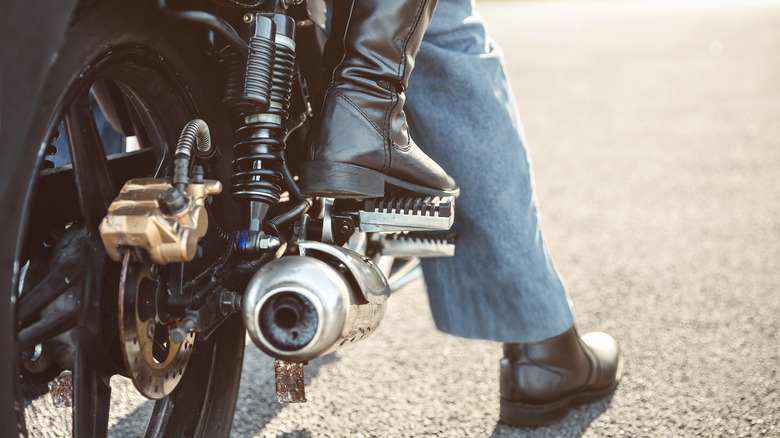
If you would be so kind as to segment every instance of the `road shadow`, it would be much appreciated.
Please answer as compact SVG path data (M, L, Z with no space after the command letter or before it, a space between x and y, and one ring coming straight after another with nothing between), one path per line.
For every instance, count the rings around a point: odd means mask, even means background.
M581 437L589 427L591 423L608 409L612 401L614 393L604 399L573 408L566 417L559 422L549 426L537 427L517 427L498 422L495 426L490 436L492 438L525 437L551 437L574 438Z
M250 343L246 348L241 385L231 435L235 437L249 437L254 436L279 413L288 405L277 402L275 390L274 360ZM339 360L336 354L330 354L314 360L304 367L305 385L309 387L312 381L323 367ZM285 433L277 436L287 438L302 438L311 436L311 432L307 430L299 430Z
M312 435L310 431L306 430L302 431L299 431L283 433L279 435L277 435L277 438L310 438Z
M285 408L285 404L277 402L275 392L274 360L263 353L251 343L246 346L242 371L241 384L231 433L232 437L249 437L254 436L281 411ZM154 401L146 400L112 426L109 431L109 436L122 437L144 436L154 405ZM323 366L337 361L338 357L334 353L317 359L304 367L305 382L307 387ZM301 430L280 434L278 438L306 438L311 437L311 432L307 430ZM117 395L115 391L111 397Z

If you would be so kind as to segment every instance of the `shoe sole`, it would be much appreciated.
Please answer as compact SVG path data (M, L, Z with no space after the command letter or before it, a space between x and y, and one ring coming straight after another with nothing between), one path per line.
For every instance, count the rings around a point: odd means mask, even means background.
M441 190L410 183L371 169L346 163L319 161L303 163L301 175L301 191L307 195L335 198L346 198L355 199L384 197L389 188L395 187L413 193L436 197L459 196L459 189L449 190Z
M604 398L614 392L622 375L624 362L622 355L619 357L614 381L609 387L596 391L584 392L570 396L556 402L544 405L519 403L508 400L500 399L500 408L499 421L514 426L528 427L545 426L558 422L566 416L573 406L593 402Z
M573 406L587 403L599 400L613 393L617 386L619 380L615 380L612 385L604 389L597 391L580 393L549 404L542 405L518 403L503 399L500 400L500 409L499 418L501 422L514 426L522 426L526 427L545 426L550 425L559 421L567 415Z

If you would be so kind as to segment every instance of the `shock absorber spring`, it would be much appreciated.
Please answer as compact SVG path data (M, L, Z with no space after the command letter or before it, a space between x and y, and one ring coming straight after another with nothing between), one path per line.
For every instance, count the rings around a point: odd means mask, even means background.
M284 141L286 132L285 123L288 117L295 59L295 48L294 37L295 23L293 19L281 14L276 14L271 18L274 31L274 53L272 67L269 75L255 74L263 69L263 62L253 62L251 53L247 61L244 81L255 81L253 87L258 90L267 85L269 90L268 110L257 112L243 112L240 117L240 126L235 132L237 142L234 147L233 177L231 181L232 195L236 200L248 206L249 222L246 228L251 232L261 232L264 219L269 207L278 203L282 192L282 176ZM256 41L263 41L257 34L250 41L250 47ZM228 84L236 89L234 76ZM238 110L246 109L247 105L237 105ZM268 17L257 15L257 22Z

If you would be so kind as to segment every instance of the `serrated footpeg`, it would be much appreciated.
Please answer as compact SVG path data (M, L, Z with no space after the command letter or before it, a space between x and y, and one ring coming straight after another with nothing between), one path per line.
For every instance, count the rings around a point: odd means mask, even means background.
M415 257L422 258L445 257L452 257L455 253L455 237L454 233L443 234L439 233L413 232L408 233L386 234L382 236L381 243L382 247L381 251L383 255L389 256L406 258Z
M364 200L362 207L358 212L360 232L391 232L414 231L445 231L450 229L454 220L454 197L448 196L446 197L389 197Z

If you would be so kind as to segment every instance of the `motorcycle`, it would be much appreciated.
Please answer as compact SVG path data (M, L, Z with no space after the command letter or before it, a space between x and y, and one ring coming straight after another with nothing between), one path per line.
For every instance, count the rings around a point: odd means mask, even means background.
M305 138L315 114L313 101L322 87L320 58L326 35L326 7L322 0L74 0L55 2L4 2L0 123L1 251L0 348L11 356L0 363L0 431L27 436L22 389L43 387L73 409L73 436L106 436L113 375L128 378L142 395L155 401L146 436L228 436L238 394L246 330L255 344L277 360L277 397L284 402L303 401L303 364L369 336L380 324L393 281L409 270L416 257L450 256L454 251L454 236L446 233L454 219L454 199L392 189L381 199L307 198L297 187L297 172L306 155Z

